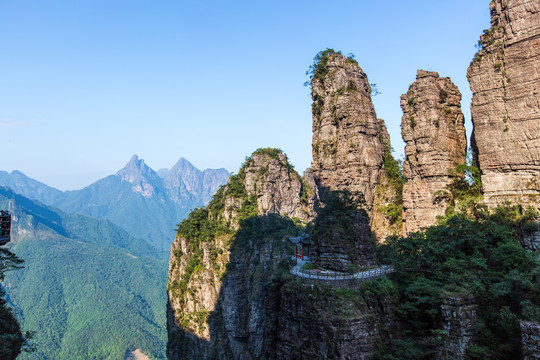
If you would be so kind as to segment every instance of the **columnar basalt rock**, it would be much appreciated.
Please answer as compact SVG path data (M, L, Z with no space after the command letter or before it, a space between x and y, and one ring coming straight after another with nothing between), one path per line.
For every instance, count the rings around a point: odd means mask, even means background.
M371 99L371 88L366 75L354 60L331 50L326 50L316 65L311 83L313 104L312 109L313 121L312 170L322 199L329 190L347 190L353 192L360 192L365 196L366 207L371 219L377 199L378 185L386 182L383 161L384 148L383 141L386 135L381 133L381 121L385 130L384 121L378 120ZM375 232L380 234L385 225L379 220Z
M452 176L456 175L456 168L466 162L466 139L463 114L460 107L461 95L458 89L449 78L439 77L439 73L418 70L416 82L411 85L407 93L401 96L401 106L403 111L402 124L402 137L406 144L405 149L405 160L403 166L404 175L407 180L403 188L403 231L405 235L436 223L436 216L444 214L447 206L446 202L438 202L435 193L446 190L446 186L452 183Z
M478 156L478 164L482 174L485 201L489 208L509 201L527 206L540 207L540 14L540 3L535 0L495 0L490 3L491 17L491 28L482 35L480 40L481 48L468 69L468 78L473 95L471 107L471 112L474 129L471 140L472 145Z

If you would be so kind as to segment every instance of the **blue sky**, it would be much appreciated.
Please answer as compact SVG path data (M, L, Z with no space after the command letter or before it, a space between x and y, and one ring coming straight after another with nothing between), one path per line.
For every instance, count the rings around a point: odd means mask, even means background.
M172 166L182 156L201 169L223 167L236 172L246 156L259 147L278 147L284 150L299 173L311 165L311 101L305 73L317 52L329 47L354 55L372 83L376 83L381 94L373 98L378 117L385 119L398 158L404 152L400 134L401 111L398 100L414 80L418 68L440 72L440 76L450 76L463 94L462 106L468 125L470 96L466 72L482 30L489 27L489 0L333 1L256 0L252 1L32 0L0 0L0 130L4 150L0 170L19 170L31 177L63 190L81 188L120 169L136 153L155 169Z

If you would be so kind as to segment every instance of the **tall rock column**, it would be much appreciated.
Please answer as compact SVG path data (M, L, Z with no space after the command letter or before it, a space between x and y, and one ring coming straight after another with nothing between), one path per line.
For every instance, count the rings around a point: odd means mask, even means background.
M373 218L374 204L377 203L378 184L387 183L383 164L385 129L383 120L378 121L371 99L371 87L365 74L354 59L348 58L328 48L319 54L318 62L313 65L312 92L313 137L312 144L313 159L312 164L313 174L322 199L328 191L339 190L347 190L353 192L362 192L366 201L366 208L372 220ZM373 230L377 233L386 226L381 223Z
M485 201L488 206L492 207L507 201L540 207L540 3L536 0L497 0L490 3L491 17L491 28L484 32L479 43L482 47L468 69L468 78L473 95L471 107L471 112L474 129L471 143L478 156L478 164L482 174Z
M416 82L411 85L407 93L401 96L401 106L403 111L402 124L402 138L406 142L405 151L405 160L403 166L404 175L407 180L403 187L403 231L405 235L436 223L436 215L443 215L446 209L446 203L436 203L435 192L443 190L452 182L451 172L466 161L466 139L463 114L460 107L461 95L458 89L449 78L439 77L439 73L418 70Z

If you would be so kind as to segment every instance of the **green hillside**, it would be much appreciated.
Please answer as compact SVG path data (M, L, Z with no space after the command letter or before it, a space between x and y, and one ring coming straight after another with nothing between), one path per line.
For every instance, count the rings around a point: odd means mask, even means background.
M161 250L168 250L171 241L174 237L174 227L178 221L178 215L174 204L168 198L164 190L155 185L155 193L150 197L145 197L132 190L132 184L116 176L109 176L81 190L67 192L64 201L56 205L66 212L83 214L98 219L107 219L127 230L136 236L144 238L149 243Z
M167 261L155 259L159 253L142 240L136 239L120 228L107 221L101 221L78 215L66 214L15 194L9 189L0 187L0 208L10 208L14 218L13 238L14 242L12 249L19 257L25 260L25 268L8 274L4 285L9 296L9 301L14 305L24 330L35 331L34 343L37 348L36 353L22 354L18 359L123 359L127 350L140 349L154 359L164 358L166 335L164 305L166 301L165 288L167 276Z

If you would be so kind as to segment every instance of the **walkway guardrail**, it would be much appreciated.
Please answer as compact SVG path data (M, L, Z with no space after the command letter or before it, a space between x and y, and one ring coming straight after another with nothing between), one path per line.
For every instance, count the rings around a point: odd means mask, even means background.
M329 281L350 280L357 280L364 281L379 277L396 272L394 265L384 265L380 267L363 270L353 274L347 274L333 271L319 270L315 269L311 270L302 269L300 264L296 263L291 267L290 271L293 275L308 279Z

